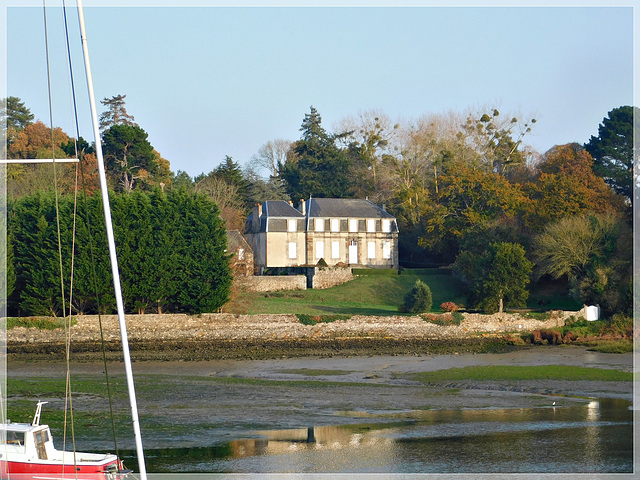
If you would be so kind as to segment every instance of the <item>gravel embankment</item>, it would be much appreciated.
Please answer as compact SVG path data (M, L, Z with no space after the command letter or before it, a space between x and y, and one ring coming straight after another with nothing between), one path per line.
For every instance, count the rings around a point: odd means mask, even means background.
M465 313L461 325L440 326L426 321L419 316L393 316L383 317L353 316L349 320L311 325L302 325L295 315L255 315L205 314L197 316L148 314L127 316L128 336L134 359L153 359L260 358L284 355L292 356L325 354L338 351L343 354L417 353L426 348L444 344L458 345L473 344L510 332L521 332L563 325L565 320L577 312L555 312L551 319L543 321L523 317L517 314L498 314L491 316ZM59 356L64 350L66 334L64 330L43 330L19 327L7 331L7 350L10 355L47 355ZM78 323L71 328L72 352L88 354L100 351L100 328L97 315L77 316ZM101 317L103 334L108 350L118 351L120 347L120 334L117 316L110 315Z

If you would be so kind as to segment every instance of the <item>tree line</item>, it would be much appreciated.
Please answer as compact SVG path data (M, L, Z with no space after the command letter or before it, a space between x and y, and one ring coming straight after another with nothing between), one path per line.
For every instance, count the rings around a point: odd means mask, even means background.
M393 123L383 112L368 112L343 120L331 133L323 127L321 115L313 106L303 119L298 141L278 139L265 143L243 169L229 156L209 172L192 177L185 172L170 172L169 165L146 141L146 134L124 109L124 95L102 100L107 109L101 118L109 181L114 190L123 192L144 191L157 187L203 194L216 203L227 228L242 230L245 217L256 202L281 199L296 201L312 197L366 198L383 205L399 220L400 263L406 266L449 265L468 286L470 307L492 311L504 306L520 306L527 299L529 282L556 278L568 285L575 298L587 303L600 303L608 313L630 311L631 253L629 246L633 190L633 116L639 109L625 106L612 109L586 144L566 143L541 154L525 144L528 135L535 127L536 119L519 119L490 108L480 112L427 115L414 121ZM33 125L25 107L9 131L8 153L16 155L25 143L16 135Z
M110 198L125 311L136 313L155 312L215 312L228 301L231 277L226 250L226 233L216 205L203 195L177 190L165 192L156 189L149 191L136 190L130 193L111 193ZM103 218L102 201L99 195L80 196L74 223L74 199L70 196L60 196L56 209L56 200L51 192L42 191L8 202L7 308L10 315L41 315L58 316L69 313L68 305L72 306L74 314L113 313L115 308L111 270ZM59 214L60 245L58 239L57 209ZM65 276L61 283L61 266Z

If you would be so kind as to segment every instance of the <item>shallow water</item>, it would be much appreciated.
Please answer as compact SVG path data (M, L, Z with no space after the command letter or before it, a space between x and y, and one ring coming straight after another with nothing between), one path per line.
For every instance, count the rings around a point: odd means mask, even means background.
M352 425L313 427L301 429L258 431L252 433L253 438L243 438L202 447L146 450L147 469L152 472L185 472L258 473L282 472L433 473L605 473L627 473L633 471L632 413L629 401L613 399L592 400L586 405L559 407L408 412L405 420L399 415L392 421ZM133 452L121 452L128 465L136 465Z
M591 352L579 347L540 349L526 349L503 354L371 357L295 358L262 361L152 362L133 363L148 472L239 472L230 478L277 478L320 478L315 472L331 472L323 478L354 480L361 472L366 479L417 478L414 474L434 472L439 480L446 473L482 472L575 473L576 480L601 477L601 472L632 472L632 382L566 381L557 380L448 382L432 386L411 380L411 374L455 367L491 365L570 365L633 371L632 356ZM108 418L108 402L103 396L74 397L74 411L90 428L76 429L77 450L114 450L108 426L94 428L95 417ZM120 449L134 449L122 371L109 367L117 382L115 406ZM10 376L34 382L64 375L60 365L49 363L10 364ZM73 373L86 383L90 377L101 382L101 364L76 364ZM35 402L42 397L9 398L27 405L29 419ZM49 411L63 409L63 398L47 398ZM127 466L138 469L132 451L124 451ZM52 429L61 447L62 427L54 424ZM207 480L224 477L203 475ZM283 476L278 472L301 472Z

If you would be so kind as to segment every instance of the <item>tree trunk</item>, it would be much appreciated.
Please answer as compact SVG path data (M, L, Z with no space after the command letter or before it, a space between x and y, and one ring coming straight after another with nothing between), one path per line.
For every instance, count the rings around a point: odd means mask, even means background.
M499 300L499 313L503 313L503 297L500 297Z

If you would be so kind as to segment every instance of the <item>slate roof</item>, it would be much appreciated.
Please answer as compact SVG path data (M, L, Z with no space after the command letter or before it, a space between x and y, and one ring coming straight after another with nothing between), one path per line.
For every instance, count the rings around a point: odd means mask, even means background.
M262 204L263 206L263 215L270 217L287 217L306 218L303 214L288 203L288 202L280 200L275 201L266 201Z
M307 203L308 213L309 217L332 217L334 218L339 217L344 218L348 217L355 218L387 218L391 219L396 218L369 200L357 199L311 198Z

